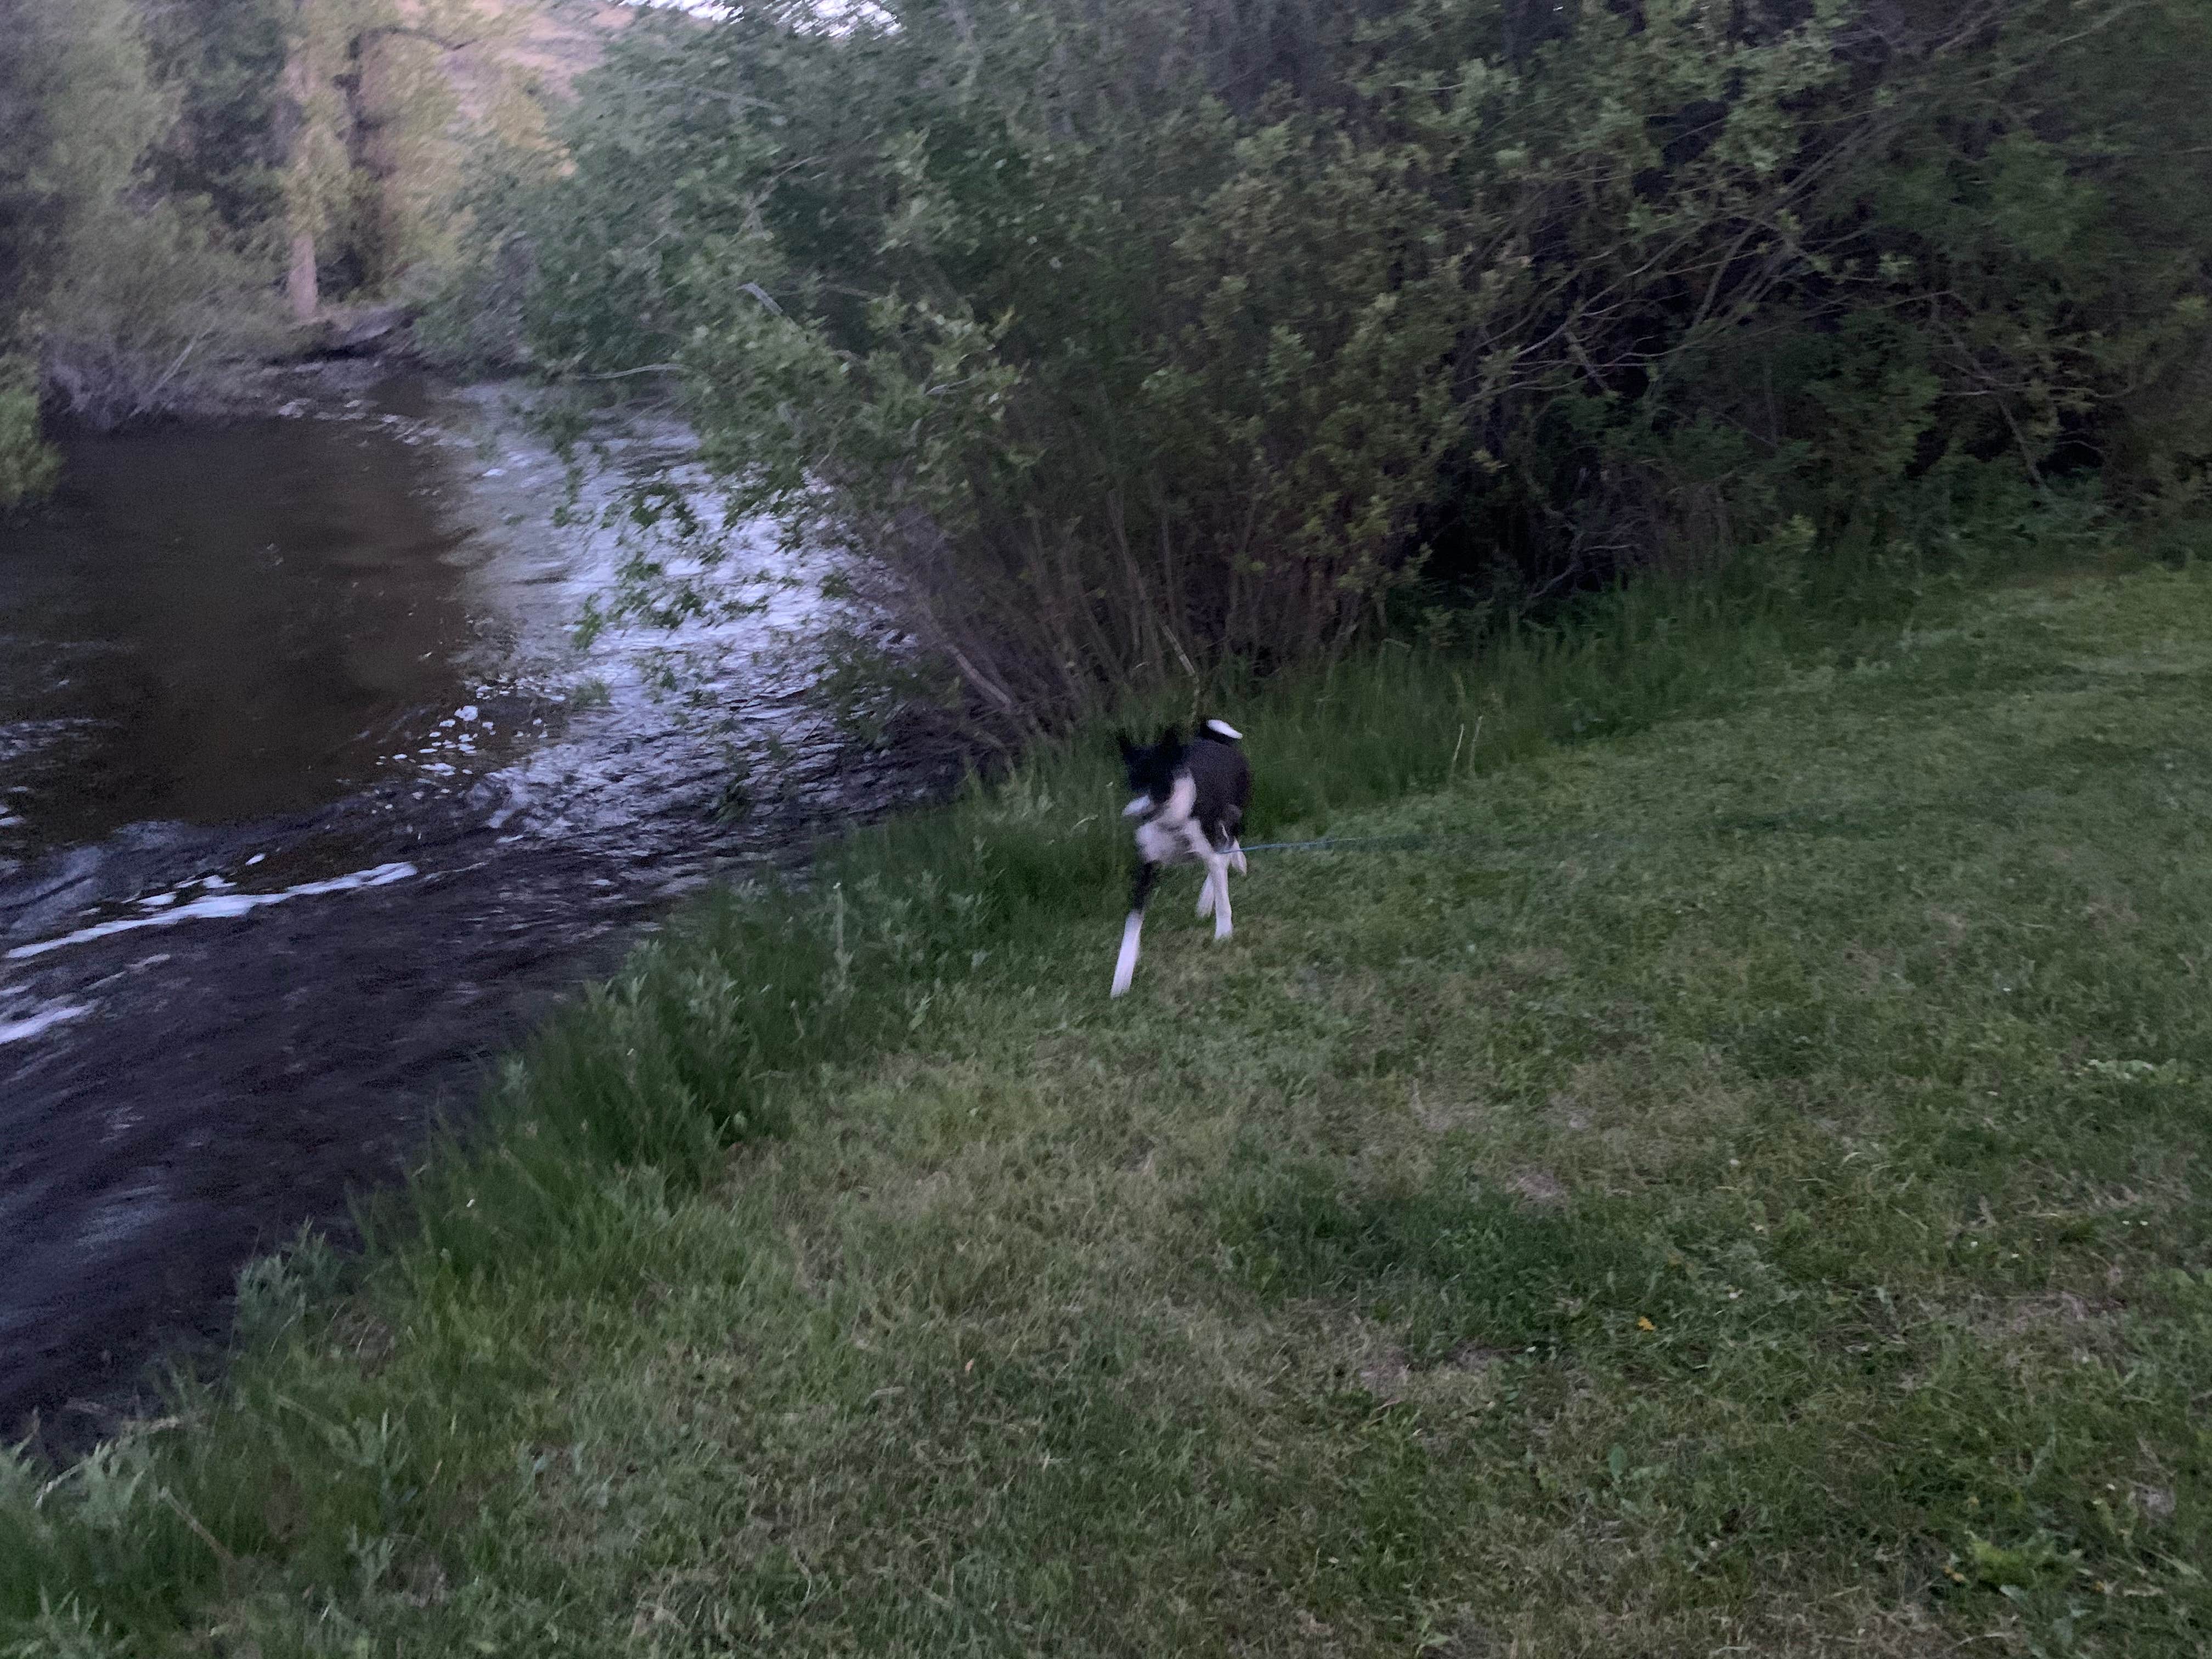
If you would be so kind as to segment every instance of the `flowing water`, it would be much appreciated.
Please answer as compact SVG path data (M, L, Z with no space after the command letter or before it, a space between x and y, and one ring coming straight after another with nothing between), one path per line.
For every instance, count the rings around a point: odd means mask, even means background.
M807 571L757 538L767 604L713 630L726 659L700 713L656 696L651 652L623 635L576 645L571 624L623 553L618 535L593 520L629 478L683 459L687 434L668 422L607 427L581 479L581 526L556 523L570 474L496 392L368 378L350 387L317 381L279 417L76 442L54 502L0 525L0 1437L38 1430L58 1449L83 1443L135 1401L151 1355L221 1341L237 1267L307 1223L341 1221L349 1189L398 1177L439 1114L468 1107L484 1065L582 979L603 972L677 893L790 852L810 831L940 788L942 765L857 753L811 707L802 640L825 608ZM774 739L773 787L741 816L726 810L729 754Z

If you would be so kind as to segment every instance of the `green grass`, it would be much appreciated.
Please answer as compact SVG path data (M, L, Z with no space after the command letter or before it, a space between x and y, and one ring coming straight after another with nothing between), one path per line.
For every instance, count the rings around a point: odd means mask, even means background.
M1124 854L1103 756L1046 756L1004 787L854 841L801 894L732 896L690 915L507 1069L482 1133L371 1217L376 1248L349 1267L311 1246L250 1273L233 1373L73 1471L0 1474L0 1654L1152 1654L2200 1653L2212 1638L2212 1224L2203 1160L2212 1069L2212 852L2203 713L2212 688L2212 578L2189 570L2036 585L1943 608L1938 626L1796 630L1632 597L1570 634L1504 643L1479 663L1401 653L1239 706L1262 784L1255 834L1434 837L1419 847L1255 856L1224 948L1190 913L1194 877L1164 889L1133 994L1107 1001Z

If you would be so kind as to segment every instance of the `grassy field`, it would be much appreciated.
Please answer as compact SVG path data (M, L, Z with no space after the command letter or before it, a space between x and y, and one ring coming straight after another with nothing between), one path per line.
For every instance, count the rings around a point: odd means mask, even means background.
M1108 1002L1122 854L1103 757L1043 761L1007 789L857 842L804 895L736 896L690 917L506 1072L483 1141L434 1159L363 1265L307 1248L250 1273L233 1376L73 1471L0 1474L0 1653L421 1654L2200 1654L2212 1640L2212 1220L2203 1155L2210 1113L2212 579L2192 571L2038 583L1944 609L1942 626L1802 637L1632 604L1568 644L1527 639L1476 664L1389 659L1241 711L1263 785L1255 832L1427 840L1255 856L1227 946L1191 915L1194 875L1164 888L1133 994Z

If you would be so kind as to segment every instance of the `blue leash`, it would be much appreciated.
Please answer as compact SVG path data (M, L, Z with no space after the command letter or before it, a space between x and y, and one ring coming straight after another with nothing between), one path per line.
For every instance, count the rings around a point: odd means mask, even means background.
M1437 833L1381 836L1324 837L1310 841L1247 843L1244 852L1361 849L1403 850L1442 844L1481 845L1495 853L1595 843L1623 849L1655 848L1664 843L1762 831L1810 829L1816 832L1832 832L1853 826L1850 813L1836 806L1816 803L1802 807L1652 836L1624 836L1597 833L1534 837L1508 837ZM1894 803L1882 814L1885 827L1911 814L1941 811L1985 800L1986 797L1960 794L1925 801Z
M1284 850L1324 850L1340 848L1411 848L1428 845L1439 841L1460 841L1474 839L1468 836L1443 836L1430 835L1413 835L1397 836L1325 837L1311 841L1266 842L1244 844L1242 850L1248 853Z

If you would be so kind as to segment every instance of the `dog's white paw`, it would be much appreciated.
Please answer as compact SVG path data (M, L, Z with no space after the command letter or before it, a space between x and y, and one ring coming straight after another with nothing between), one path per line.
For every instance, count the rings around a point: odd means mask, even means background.
M1139 957L1142 921L1141 912L1132 912L1126 919L1110 992L1110 997L1119 998L1130 988Z

